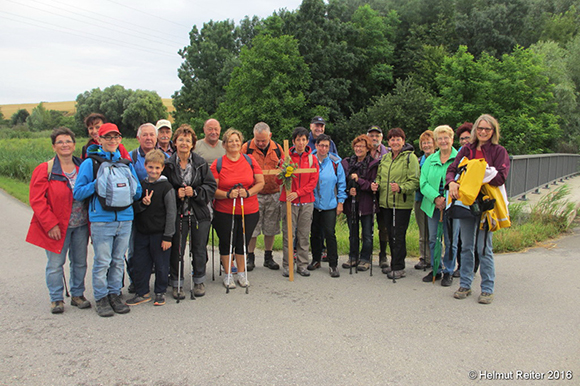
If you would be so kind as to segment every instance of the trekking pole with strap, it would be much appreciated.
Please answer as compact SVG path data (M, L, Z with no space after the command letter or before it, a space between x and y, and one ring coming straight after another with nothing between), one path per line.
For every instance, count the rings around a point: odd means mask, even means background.
M63 282L65 290L66 297L70 297L70 292L69 294L68 287L66 281L66 275L65 277L64 267L63 269Z
M214 228L212 223L211 225L211 231L212 239L211 237L212 247L212 281L215 281L215 272L214 255L214 251L215 247L214 242ZM221 264L220 266L220 276L221 274Z
M195 300L193 280L193 272L194 274L193 265L193 257L194 259L192 247L193 245L192 218L193 212L190 212L188 221L189 229L188 234L189 232L189 245L190 267L190 298L191 300Z
M396 203L395 205L396 197L396 192L393 192L393 215L392 219L393 239L393 244L396 245ZM392 279L393 283L396 283L395 272L393 268L392 270ZM395 183L394 181L391 183Z
M185 208L185 202L184 198L182 198L180 214L179 229L179 257L177 277L178 285L177 296L176 303L180 303L181 281L181 275L183 255L184 251L183 244L183 233L182 235L183 227L183 216Z
M246 239L245 223L244 208L244 198L240 197L241 208L242 224L243 245L244 259L244 267L246 278L247 283L246 288L246 294L250 293L249 292L249 281L247 281L247 260ZM249 194L247 190L246 190L247 193L249 197Z
M233 277L231 272L233 248L234 248L234 225L235 211L236 201L237 197L233 199L232 212L231 232L230 237L230 248L228 258L228 272L230 273L225 273L226 275L230 275L230 277L233 281ZM226 286L226 293L229 294L230 286L230 284L229 279ZM230 188L230 193L233 189L233 186L231 190Z

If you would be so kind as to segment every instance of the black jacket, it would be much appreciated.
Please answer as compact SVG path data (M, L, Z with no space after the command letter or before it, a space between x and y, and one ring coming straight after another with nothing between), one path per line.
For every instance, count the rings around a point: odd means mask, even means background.
M217 186L216 182L207 163L202 157L195 153L191 152L189 158L189 162L193 167L193 181L190 186L194 189L194 196L186 199L188 200L187 205L177 196L179 188L183 188L184 186L181 175L178 156L176 152L169 158L165 160L165 167L163 173L172 185L175 191L178 210L178 217L188 207L192 209L196 221L209 221L211 218L208 206L209 202L213 200Z

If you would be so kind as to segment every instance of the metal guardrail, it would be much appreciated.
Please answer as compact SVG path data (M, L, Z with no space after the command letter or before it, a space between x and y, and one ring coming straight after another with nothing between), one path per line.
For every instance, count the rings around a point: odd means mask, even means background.
M514 156L510 156L510 170L506 184L506 190L509 198L514 198L519 197L524 200L527 193L534 192L539 193L540 187L547 187L551 184L556 184L558 181L563 182L563 180L580 173L580 155L558 153L556 154L522 155Z

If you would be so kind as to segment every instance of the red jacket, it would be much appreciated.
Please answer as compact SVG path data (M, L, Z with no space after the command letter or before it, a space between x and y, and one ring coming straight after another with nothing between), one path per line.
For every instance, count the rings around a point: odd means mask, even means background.
M279 165L281 161L275 151L276 147L280 153L280 157L283 161L284 157L283 149L277 143L272 140L270 142L267 153L264 155L262 151L257 148L253 139L243 144L241 152L247 154L251 154L256 160L262 169L262 171L276 169ZM276 174L265 175L264 176L265 184L260 194L272 194L280 192L280 184Z
M312 155L309 147L307 146L305 151L301 154L296 153L294 147L290 148L289 155L293 163L297 164L299 168L315 168L316 172L306 173L297 173L295 178L292 179L292 187L291 191L298 193L298 198L291 202L294 204L301 204L315 202L314 190L317 186L319 175L319 164L316 156ZM286 192L283 187L282 190L280 201L285 202L286 200ZM308 160L311 159L312 163Z
M30 184L30 190L29 197L30 205L34 213L26 239L27 242L52 252L57 253L61 253L67 231L72 208L73 198L72 190L67 179L62 170L58 157L55 157L50 179L48 176L48 162L41 163L33 172ZM60 240L51 239L48 235L48 231L58 224L62 236ZM82 160L74 156L72 161L76 164L77 171Z

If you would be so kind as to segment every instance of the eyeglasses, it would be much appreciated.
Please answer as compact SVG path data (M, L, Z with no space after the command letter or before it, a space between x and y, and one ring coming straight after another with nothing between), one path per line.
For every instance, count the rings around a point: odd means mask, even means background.
M360 145L356 145L352 148L357 149L367 149L367 146Z
M316 147L325 148L329 148L329 145L327 144L316 144Z
M55 142L55 145L69 145L74 143L75 142L71 140L68 140L64 141L59 141Z
M123 137L120 135L116 135L114 136L109 135L103 136L100 137L107 141L115 140L119 140Z
M465 141L470 139L470 136L464 136L466 137L462 137L458 138L461 140L459 141Z
M493 131L494 130L493 128L481 127L477 127L477 129L476 130L480 132L484 131L488 133Z

